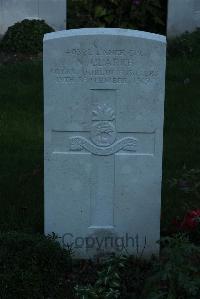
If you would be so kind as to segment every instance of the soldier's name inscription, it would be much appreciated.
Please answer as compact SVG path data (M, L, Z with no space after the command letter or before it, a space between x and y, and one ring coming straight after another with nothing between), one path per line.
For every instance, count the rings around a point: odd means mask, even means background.
M55 76L55 81L58 83L83 83L87 82L100 83L128 84L132 81L147 83L151 80L156 80L158 76L158 73L152 65L152 70L138 70L136 67L138 57L147 57L148 54L140 49L112 49L106 48L92 47L90 48L76 48L66 49L64 55L66 60L61 64L60 62L51 67L51 71ZM70 69L68 61L74 61L78 67Z

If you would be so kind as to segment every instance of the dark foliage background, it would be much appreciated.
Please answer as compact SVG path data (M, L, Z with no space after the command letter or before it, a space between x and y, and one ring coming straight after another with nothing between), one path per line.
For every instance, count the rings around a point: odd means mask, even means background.
M23 21L15 23L15 24L9 27L2 39L0 45L0 50L9 53L17 53L36 54L43 51L42 50L43 45L42 43L44 34L54 31L48 24L46 24L44 20L37 20L33 19L33 20L24 19Z
M95 0L68 0L68 15L67 19L68 23L67 27L70 29L74 28L99 27L117 27L135 29L151 32L165 34L166 32L167 0L101 0L103 1Z

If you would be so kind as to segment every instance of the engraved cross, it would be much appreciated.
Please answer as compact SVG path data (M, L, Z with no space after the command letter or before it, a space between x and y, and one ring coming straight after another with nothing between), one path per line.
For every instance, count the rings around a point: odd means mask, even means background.
M93 90L91 118L91 130L89 138L83 137L79 132L74 136L70 137L70 150L76 152L87 152L91 155L93 171L92 170L91 187L91 209L90 213L91 217L90 222L90 228L95 229L108 229L114 227L114 213L115 181L115 154L121 151L136 151L137 139L128 136L120 138L120 133L117 133L116 128L116 99L115 94L116 90L108 90L105 94L105 90Z

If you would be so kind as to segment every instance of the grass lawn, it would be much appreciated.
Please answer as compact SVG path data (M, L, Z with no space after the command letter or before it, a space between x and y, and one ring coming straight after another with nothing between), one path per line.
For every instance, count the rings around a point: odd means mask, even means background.
M1 150L0 169L0 199L1 203L0 216L0 230L18 230L39 231L43 231L43 107L42 84L42 69L41 62L25 62L0 66L0 124L1 128L0 133L0 146Z
M17 230L31 232L43 232L43 98L42 75L42 62L34 61L19 62L14 64L4 64L0 66L0 147L1 151L0 164L0 231ZM163 170L162 215L162 226L163 232L169 228L172 218L177 215L181 215L189 208L198 207L200 199L190 195L186 195L177 190L170 189L168 179L181 175L185 164L189 168L200 168L200 86L200 57L195 57L190 59L178 57L168 59L167 64L164 145Z
M163 181L162 204L162 227L164 231L168 229L173 218L183 214L189 209L198 208L200 199L192 193L188 194L181 192L177 189L170 189L168 181L175 177L181 177L185 165L187 169L200 169L200 157L199 153L200 149L200 90L199 86L200 82L200 57L187 58L179 57L167 59L166 95L165 108L164 146L163 165Z

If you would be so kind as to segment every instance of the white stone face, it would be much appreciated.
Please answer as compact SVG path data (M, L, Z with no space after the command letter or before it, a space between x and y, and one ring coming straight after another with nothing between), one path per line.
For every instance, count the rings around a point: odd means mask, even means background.
M56 30L61 30L66 28L66 0L0 0L0 34L4 34L9 26L13 25L15 23L24 19L43 19L51 26Z
M197 27L200 27L200 1L198 0L168 0L168 14L167 31L167 35L170 37L174 37L182 34L187 31L190 32L194 31Z
M124 246L123 253L141 253L144 249L144 255L157 254L159 249L156 242L160 237L160 213L161 191L164 102L165 60L166 42L163 36L138 31L118 29L79 29L47 34L44 40L44 73L45 147L45 234L54 233L59 235L64 245L71 244L77 257L88 258L114 251L120 252Z

